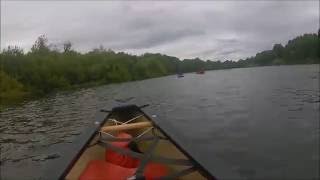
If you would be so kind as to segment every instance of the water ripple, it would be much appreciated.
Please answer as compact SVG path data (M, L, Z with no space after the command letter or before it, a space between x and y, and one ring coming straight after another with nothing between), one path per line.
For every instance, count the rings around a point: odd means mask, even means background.
M315 161L319 159L318 153L319 130L318 113L320 101L319 82L319 75L315 66L289 66L256 68L236 69L225 71L211 71L202 76L194 74L186 74L184 78L178 79L172 76L142 81L110 85L52 94L45 98L28 102L18 107L9 108L1 112L0 120L1 166L13 170L4 172L4 178L9 172L13 172L26 161L29 169L36 169L55 159L60 158L60 146L67 146L73 142L92 121L97 110L113 101L124 104L138 101L142 104L151 104L151 107L164 117L164 121L173 128L172 133L181 136L187 146L193 147L208 154L202 153L196 154L216 166L208 157L213 156L218 157L232 165L231 169L238 171L242 176L251 178L272 177L280 177L285 179L314 177L318 170ZM34 173L33 176L38 179L40 175Z

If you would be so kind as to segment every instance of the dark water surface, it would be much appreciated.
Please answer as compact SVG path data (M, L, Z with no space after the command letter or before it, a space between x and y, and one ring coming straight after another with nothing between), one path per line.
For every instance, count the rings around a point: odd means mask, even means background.
M171 131L183 137L184 145L189 148L193 148L192 153L196 156L207 160L204 164L212 168L220 166L215 159L230 165L227 170L236 172L242 177L255 179L259 178L280 179L310 179L319 177L319 95L319 65L302 65L300 66L282 66L210 71L203 75L191 74L185 74L184 78L177 78L173 76L85 89L74 92L64 92L56 94L1 112L0 123L1 161L1 179L47 179L43 171L52 162L62 157L61 147L69 146L86 127L94 121L95 112L113 101L127 103L137 102L150 104L153 111L166 118L162 123L170 124Z

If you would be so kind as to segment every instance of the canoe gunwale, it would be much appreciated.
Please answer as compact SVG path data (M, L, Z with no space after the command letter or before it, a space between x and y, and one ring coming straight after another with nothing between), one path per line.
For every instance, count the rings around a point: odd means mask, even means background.
M165 132L151 117L139 108L141 113L143 113L146 118L153 123L154 127L158 129L166 138L168 138L171 143L179 150L192 162L194 167L198 169L199 169L200 174L207 178L208 179L216 179L209 171L200 164L186 151L175 141L174 140L174 139L170 137L170 135ZM158 117L152 117L155 119Z
M133 108L130 110L136 111L146 118L147 120L151 122L154 128L155 129L159 130L160 133L162 133L166 140L167 140L173 144L181 153L187 157L188 161L192 164L191 168L193 169L197 169L200 174L204 177L208 179L216 179L209 171L200 164L186 151L168 134L153 120L159 118L155 117L152 118L141 109L142 108L147 106L142 106L140 107L136 105L126 105L124 106L119 106L115 107L110 111L104 110L100 110L99 114L100 112L101 117L96 119L96 122L99 122L99 124L95 124L96 126L95 130L87 139L86 137L87 140L83 145L80 150L76 153L68 165L67 168L65 168L63 172L59 177L59 179L65 179L76 163L77 161L82 155L89 146L90 148L90 144L94 138L98 135L101 137L101 133L100 131L104 124L111 118L112 118L113 113L119 113L119 108L122 112L125 108ZM110 137L107 139L112 139L116 142L117 138ZM123 139L123 141L130 141L130 139ZM104 114L106 115L101 115ZM98 143L99 145L99 140Z
M94 138L99 132L99 131L103 125L104 125L111 113L105 115L102 121L97 120L95 121L95 125L97 125L94 132L92 133L84 144L81 148L75 155L72 159L71 161L64 170L58 179L60 180L64 180L73 167L76 163L77 161L81 156L87 148L91 146L90 144L91 142Z

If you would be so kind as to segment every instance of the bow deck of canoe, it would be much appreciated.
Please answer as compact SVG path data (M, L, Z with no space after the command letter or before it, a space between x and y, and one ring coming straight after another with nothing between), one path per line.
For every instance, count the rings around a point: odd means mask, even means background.
M177 144L146 114L137 105L130 105L114 108L110 111L106 111L105 119L99 129L84 147L82 152L78 154L77 159L71 163L62 178L67 179L79 179L83 180L88 179L191 179L213 179L214 177L210 174L189 155Z

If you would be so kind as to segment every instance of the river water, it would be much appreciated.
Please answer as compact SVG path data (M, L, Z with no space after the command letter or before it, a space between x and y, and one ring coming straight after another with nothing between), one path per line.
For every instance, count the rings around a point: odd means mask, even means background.
M172 127L178 132L184 133L187 143L196 144L200 152L211 152L201 156L218 157L230 165L230 170L236 170L241 176L254 179L258 178L293 179L291 178L310 179L319 177L319 97L319 65L300 65L294 66L263 67L208 71L204 75L186 74L184 78L170 76L134 82L108 85L74 91L59 92L37 100L27 102L19 106L10 108L1 112L0 123L1 161L1 179L48 179L42 172L51 162L61 157L61 147L69 146L94 119L96 111L112 101L120 103L131 103L137 101L149 104L160 113L165 114Z

